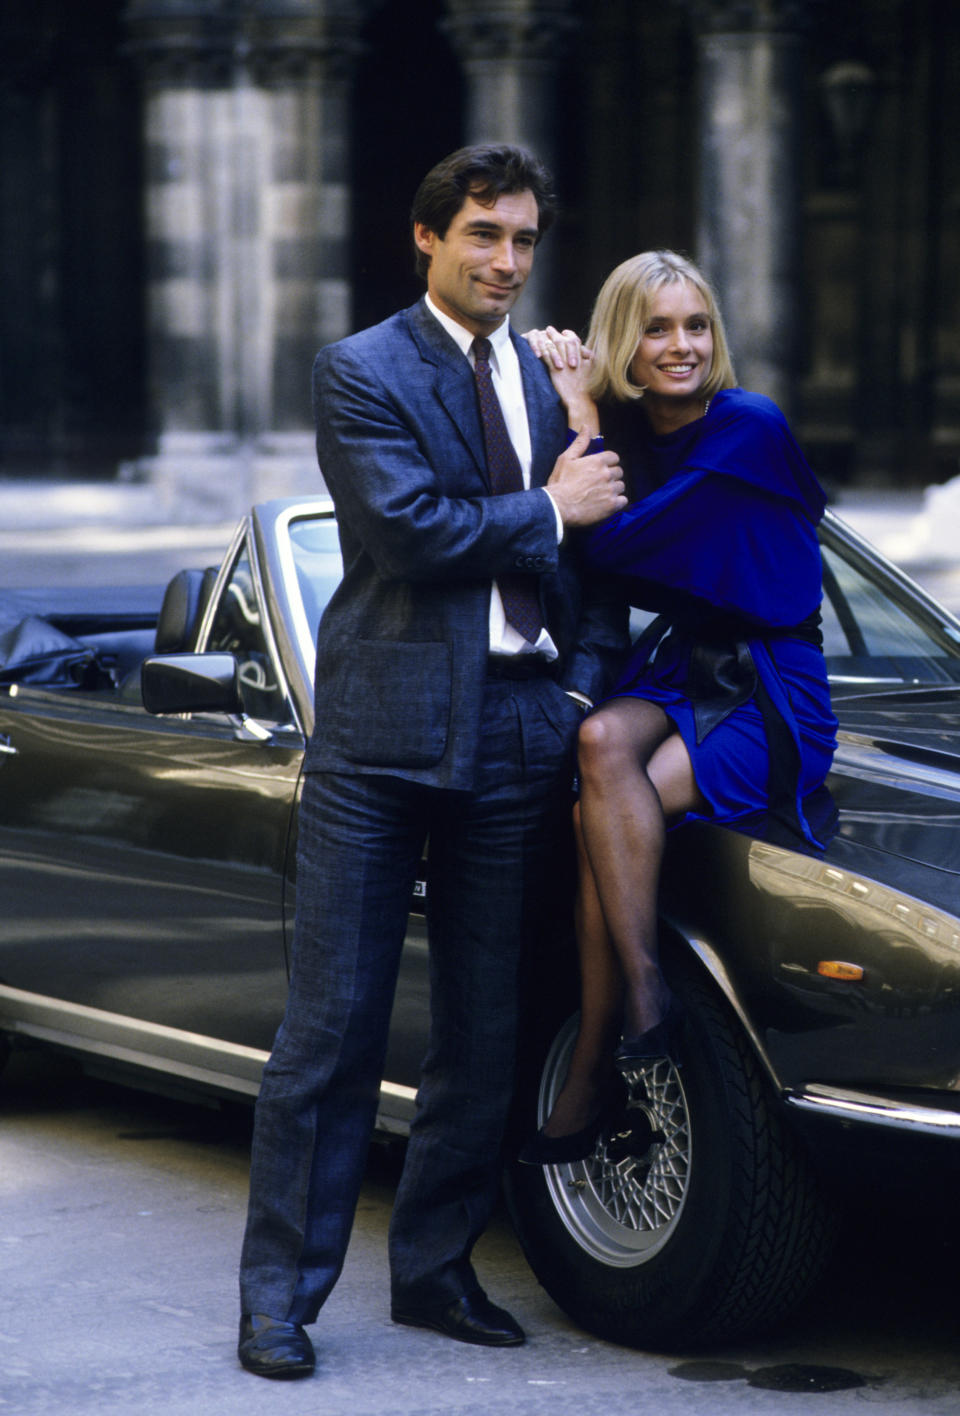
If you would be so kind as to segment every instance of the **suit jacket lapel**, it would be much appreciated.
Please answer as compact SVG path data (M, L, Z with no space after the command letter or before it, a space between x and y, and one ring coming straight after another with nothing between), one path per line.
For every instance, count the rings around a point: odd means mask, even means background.
M434 392L472 453L484 485L489 489L485 446L477 399L475 378L469 362L422 301L407 312L412 335L423 359L435 368ZM546 371L525 340L511 328L511 338L519 359L528 419L532 453L531 486L544 486L561 448L556 446L555 428L559 400Z
M555 445L555 437L550 425L556 423L558 397L540 360L534 355L527 342L511 328L511 337L518 354L526 403L532 452L531 475L531 486L544 486L562 448Z
M422 302L408 310L411 331L423 359L435 367L434 390L440 402L460 433L472 453L482 480L489 491L485 448L477 398L475 378L471 366L458 347Z

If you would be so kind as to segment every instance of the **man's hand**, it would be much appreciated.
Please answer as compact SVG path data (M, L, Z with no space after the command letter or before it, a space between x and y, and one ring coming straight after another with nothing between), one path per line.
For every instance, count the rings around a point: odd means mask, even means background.
M591 440L588 429L584 428L578 434L575 440L557 460L546 486L552 497L565 527L583 527L595 525L627 506L622 470L617 453L605 451L583 456Z

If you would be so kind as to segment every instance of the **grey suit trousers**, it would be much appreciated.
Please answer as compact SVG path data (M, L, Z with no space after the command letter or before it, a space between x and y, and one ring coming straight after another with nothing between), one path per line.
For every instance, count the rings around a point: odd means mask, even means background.
M313 1321L342 1269L373 1124L410 896L425 843L429 840L428 902L431 996L430 1039L390 1232L390 1268L395 1303L448 1302L478 1287L469 1256L496 1202L504 1134L516 1069L518 973L525 944L569 911L569 899L556 884L573 879L569 863L574 740L582 712L552 679L545 677L518 682L488 681L484 694L475 787L470 792L445 790L384 775L308 774L301 808L296 927L289 1004L264 1076L257 1108L251 1172L251 1198L241 1266L242 1309L300 1323Z

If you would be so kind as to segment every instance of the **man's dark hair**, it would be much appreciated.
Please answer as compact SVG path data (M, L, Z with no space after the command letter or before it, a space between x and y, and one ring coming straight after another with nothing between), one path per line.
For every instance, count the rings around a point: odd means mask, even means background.
M411 213L411 224L421 224L444 240L450 224L462 208L468 196L484 206L493 206L500 196L529 190L536 200L538 209L538 241L550 227L556 214L556 202L551 176L540 161L522 148L508 145L478 144L459 149L438 163L424 178L414 198ZM416 269L419 277L426 279L431 257L416 249Z

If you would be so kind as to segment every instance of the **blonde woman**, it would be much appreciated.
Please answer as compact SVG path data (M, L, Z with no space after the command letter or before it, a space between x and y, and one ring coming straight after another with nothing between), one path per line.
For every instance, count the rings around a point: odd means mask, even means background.
M681 1061L683 1012L660 973L657 945L657 892L666 830L692 818L737 824L759 813L773 813L817 845L803 805L828 772L836 735L818 631L822 573L816 532L825 497L779 409L768 398L738 388L719 311L710 285L695 265L672 251L650 251L627 260L613 271L599 292L585 347L572 332L550 328L526 336L550 371L574 432L588 431L618 453L627 479L629 506L589 533L586 554L592 563L619 575L630 602L657 615L637 643L614 693L584 720L579 737L580 798L577 811L580 887L577 920L582 982L581 1023L566 1082L544 1127L522 1148L521 1159L535 1165L573 1161L591 1154L602 1131L613 1062L623 1072L659 1056Z

